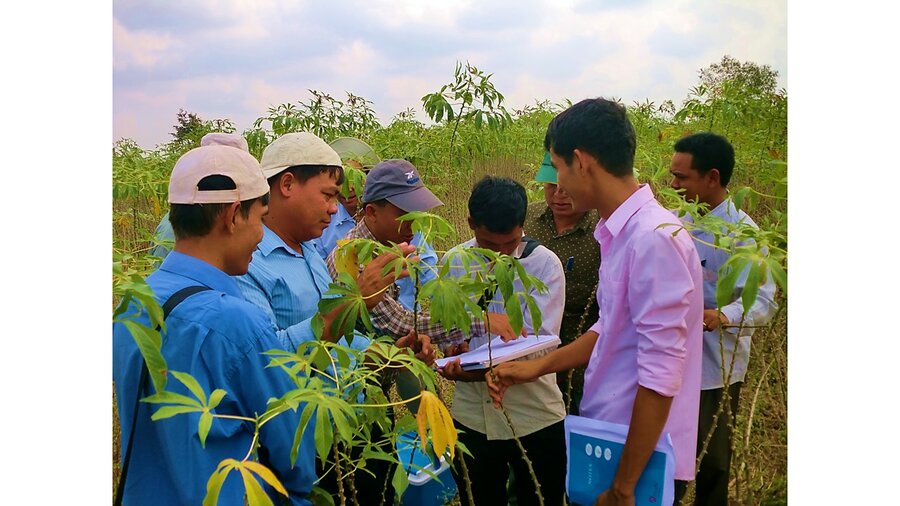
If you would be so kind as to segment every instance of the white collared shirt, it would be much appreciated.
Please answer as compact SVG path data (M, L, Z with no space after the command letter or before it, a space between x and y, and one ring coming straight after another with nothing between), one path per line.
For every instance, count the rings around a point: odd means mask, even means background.
M515 435L521 437L535 432L562 420L566 414L562 395L557 385L556 373L543 375L533 382L511 386L504 395L503 405L515 429ZM548 288L548 293L540 294L533 288L529 291L541 312L542 322L540 329L532 329L531 317L524 302L522 306L525 327L530 333L559 335L565 303L565 275L559 258L550 250L543 246L538 246L526 258L521 258L526 244L523 240L514 254L528 273L544 282ZM488 440L506 440L514 437L501 410L494 407L485 382L456 382L451 410L453 418L467 427L486 435ZM505 313L499 291L488 309L492 312ZM487 336L472 336L469 349L474 349L487 343ZM526 356L519 360L531 359L550 353L554 349L547 349ZM455 265L450 271L451 276L464 276L466 270ZM471 239L455 248L477 247L475 239ZM524 292L524 287L517 277L513 289L518 292ZM451 258L449 251L444 258Z

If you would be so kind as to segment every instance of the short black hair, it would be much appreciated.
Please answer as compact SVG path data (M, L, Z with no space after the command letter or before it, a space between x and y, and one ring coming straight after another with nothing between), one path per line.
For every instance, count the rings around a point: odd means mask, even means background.
M314 177L322 173L327 172L330 177L336 180L336 185L342 185L344 181L344 171L342 166L322 165L297 165L288 167L276 174L268 178L268 182L270 186L277 184L281 176L286 172L290 171L293 175L301 184Z
M571 106L556 116L549 125L545 136L544 145L545 150L551 150L568 164L572 161L574 150L578 149L594 156L608 172L618 177L633 175L633 165L636 147L636 134L627 114L625 107L616 102L601 98L583 100Z
M503 234L508 233L518 226L524 226L527 207L527 197L525 189L522 185L514 180L503 177L486 176L474 186L468 201L468 207L469 215L475 226L485 226L489 232Z
M709 132L700 132L682 138L675 143L674 150L680 153L687 153L692 155L692 164L691 168L695 170L702 176L706 175L711 169L718 169L720 176L720 183L722 187L726 187L732 176L735 163L734 149L727 139L722 136Z
M205 236L211 231L215 220L222 211L231 204L223 203L216 204L171 204L169 217L176 239L182 239ZM222 175L211 175L205 177L198 182L197 189L202 191L217 190L236 190L236 185L230 177ZM257 200L261 200L264 206L268 204L269 194L267 193L259 197L242 201L240 206L242 217L247 218L253 205Z

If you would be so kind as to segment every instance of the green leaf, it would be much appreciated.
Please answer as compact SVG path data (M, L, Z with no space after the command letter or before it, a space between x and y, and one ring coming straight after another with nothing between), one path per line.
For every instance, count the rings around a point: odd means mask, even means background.
M409 483L408 478L408 473L403 465L394 466L394 473L392 479L392 483L398 500L402 497Z
M213 419L213 415L208 411L206 411L201 414L198 427L198 433L202 448L205 448L205 441L211 427Z
M167 364L161 353L161 337L157 331L131 320L126 320L122 322L126 327L135 341L147 366L150 377L156 391L160 392L165 390L167 379Z
M202 408L198 408L187 406L165 406L160 408L151 416L151 420L155 421L172 417L179 414L195 412L202 412Z
M309 421L316 411L316 405L312 403L308 403L303 409L299 423L297 427L291 449L290 458L292 462L296 462L298 456L300 443L307 428Z
M779 288L786 294L787 290L787 276L785 271L779 262L773 258L769 257L767 261L774 280Z
M719 270L719 277L716 288L716 302L718 307L725 307L733 301L735 286L740 273L741 269L737 268L735 260L739 257L733 255Z
M188 388L200 401L201 405L206 405L207 401L205 393L199 383L190 374L176 371L171 371L171 373L174 377Z
M204 406L203 406L195 399L183 395L168 391L162 391L142 399L141 402L145 402L151 404L175 404L195 407L202 410Z
M750 262L745 284L742 291L742 297L743 315L748 314L757 296L760 286L766 280L765 263L761 262Z
M208 408L213 409L218 406L222 399L226 396L227 392L222 389L216 389L211 393L209 401Z
M330 492L319 486L314 486L311 491L309 498L312 503L317 506L335 506L334 500Z
M315 445L320 459L325 460L331 448L333 435L333 430L331 422L328 416L327 410L320 405L316 410L315 439Z

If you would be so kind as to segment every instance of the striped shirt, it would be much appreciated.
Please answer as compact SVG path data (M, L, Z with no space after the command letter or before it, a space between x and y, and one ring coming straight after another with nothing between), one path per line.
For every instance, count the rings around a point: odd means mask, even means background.
M332 280L323 260L316 250L312 240L301 243L302 255L291 248L272 230L264 226L263 238L254 252L247 274L235 278L241 292L247 300L262 309L277 328L276 334L284 349L294 351L300 343L315 339L311 326L311 320L318 310L318 304Z
M399 302L399 288L394 284L388 288L383 299L372 310L370 315L373 325L382 332L398 339L410 333L413 327L414 313ZM427 310L420 310L417 321L418 333L429 335L433 344L440 346L442 350L451 345L459 344L465 340L462 332L458 329L447 330L437 323L432 323ZM363 219L344 238L349 240L359 238L376 240ZM335 251L331 252L326 261L329 272L334 279L338 276L335 266ZM473 317L471 333L476 334L485 332L484 324L482 320Z

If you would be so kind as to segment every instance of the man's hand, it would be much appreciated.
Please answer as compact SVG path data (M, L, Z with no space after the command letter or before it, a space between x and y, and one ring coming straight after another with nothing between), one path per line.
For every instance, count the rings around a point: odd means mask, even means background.
M448 346L444 351L444 356L449 357L456 356L469 351L469 341L464 341L458 344Z
M409 275L404 263L404 268L399 276L395 277L393 270L382 276L382 272L388 263L397 259L398 255L394 253L385 253L373 259L361 272L357 279L357 283L365 300L367 309L371 310L383 299L385 290L389 286L399 279ZM416 248L406 243L401 243L398 246L406 257L415 252ZM409 259L417 259L417 257L410 257Z
M703 313L703 331L714 331L721 325L728 325L729 323L727 317L716 309L705 309Z
M635 498L633 494L629 495L623 495L617 493L611 488L598 496L595 502L595 506L631 506L635 505Z
M435 360L435 352L428 335L420 334L410 331L410 333L396 341L395 344L398 348L410 348L414 353L415 357L431 367Z
M509 322L507 315L498 313L487 313L490 331L492 334L499 335L504 342L516 339L520 336L528 336L524 327L516 331Z
M499 407L505 392L511 385L524 383L532 381L540 376L539 358L538 360L511 361L494 366L493 371L487 371L485 377L494 406Z
M466 371L462 368L460 358L449 362L442 368L438 369L439 373L448 380L472 382L479 381L484 381L484 376L485 370L483 369L472 371Z

